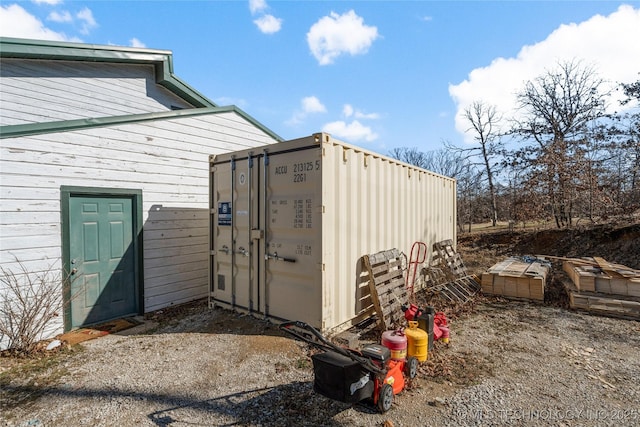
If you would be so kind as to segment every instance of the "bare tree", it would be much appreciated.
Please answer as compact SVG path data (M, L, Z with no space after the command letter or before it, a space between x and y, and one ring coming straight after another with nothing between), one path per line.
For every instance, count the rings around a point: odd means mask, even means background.
M403 147L399 148L395 148L389 152L389 156L396 159L433 172L446 176L455 178L459 176L466 167L466 161L459 153L446 149L442 149L425 152L420 151L416 148L410 148Z
M618 116L618 123L612 129L613 136L617 141L619 151L623 153L618 163L620 172L618 181L620 195L624 197L623 206L628 211L632 211L640 208L640 80L635 82L621 85L626 97L620 104L627 105L635 102L635 108L629 112Z
M579 161L587 151L584 145L585 141L589 141L589 124L604 115L604 95L601 90L603 82L592 67L586 66L577 61L558 63L557 69L549 71L532 81L528 81L523 89L517 96L522 118L515 123L514 131L527 142L534 142L515 153L523 165L529 167L533 174L538 175L548 198L549 207L558 227L568 226L572 225L572 211L574 199L579 192L576 182L580 180L585 171L585 163Z
M487 105L481 101L474 101L471 106L467 107L464 112L464 116L471 126L468 130L474 132L474 140L480 145L476 147L460 149L458 150L468 153L469 157L479 157L487 180L490 198L491 218L492 224L495 228L498 218L496 196L496 192L494 182L494 169L496 165L492 159L499 153L500 144L497 128L500 119L495 106Z
M467 161L457 177L457 191L458 195L457 212L457 217L458 227L461 232L464 231L465 223L468 227L468 232L471 232L472 224L478 221L480 216L478 210L480 204L476 202L481 198L482 190L477 184L480 179L481 174Z
M427 158L427 154L417 149L417 148L400 147L392 149L389 153L389 156L396 159L413 165L422 168L427 169L428 163Z

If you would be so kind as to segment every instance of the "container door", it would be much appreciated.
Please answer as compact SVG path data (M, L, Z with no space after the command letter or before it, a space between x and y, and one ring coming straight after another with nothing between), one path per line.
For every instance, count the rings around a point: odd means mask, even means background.
M254 300L257 293L257 283L253 280L254 248L252 244L253 212L254 197L255 193L252 182L252 160L244 158L226 163L217 164L215 168L213 186L213 208L218 210L214 216L216 223L212 227L215 231L212 235L214 271L212 294L215 300L228 303L234 308L239 308L251 311L257 309Z
M265 227L265 265L263 275L261 294L265 301L264 311L267 316L291 320L302 320L316 327L321 328L323 298L322 294L321 233L322 206L321 197L322 174L321 167L321 149L314 148L286 153L279 153L269 156L262 184L265 197L264 219Z
M212 284L211 295L217 301L232 304L233 300L232 283L233 269L232 258L233 242L232 227L233 223L232 208L232 167L230 162L215 165L212 172L211 187L211 206L212 212L211 241Z

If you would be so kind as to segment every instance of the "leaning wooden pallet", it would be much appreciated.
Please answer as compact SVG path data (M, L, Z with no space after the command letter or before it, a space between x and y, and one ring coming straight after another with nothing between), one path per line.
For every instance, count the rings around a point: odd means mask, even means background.
M480 289L480 283L478 277L474 275L468 275L466 268L459 253L454 249L452 240L447 240L434 243L433 248L434 257L428 270L428 274L432 284L430 291L436 292L444 299L450 302L456 302L465 303L471 300Z
M457 279L468 275L467 270L459 253L455 250L453 241L450 239L439 242L435 242L433 246L434 253L432 263L436 264L439 263L445 264Z
M383 331L389 329L402 323L404 318L401 306L407 302L408 298L404 277L404 271L402 268L404 257L397 249L394 249L363 256L364 267L368 271L369 279L370 295L378 317L378 325Z

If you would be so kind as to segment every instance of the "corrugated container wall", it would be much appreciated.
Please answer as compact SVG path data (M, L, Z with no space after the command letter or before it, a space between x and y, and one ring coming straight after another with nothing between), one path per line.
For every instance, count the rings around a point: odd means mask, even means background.
M408 255L412 244L417 241L425 242L431 249L434 242L449 239L456 241L456 184L455 180L340 142L324 132L312 136L271 145L262 149L247 150L210 157L210 209L210 304L280 319L305 321L329 335L348 328L371 314L373 310L361 258L365 255L395 247Z

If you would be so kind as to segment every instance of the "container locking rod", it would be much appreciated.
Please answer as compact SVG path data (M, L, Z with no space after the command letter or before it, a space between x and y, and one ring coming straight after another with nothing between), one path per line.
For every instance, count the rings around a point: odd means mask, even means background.
M277 252L272 253L274 254L268 254L270 253L265 254L265 260L273 259L281 261L294 263L297 261L296 260L292 258L282 257L278 256Z

